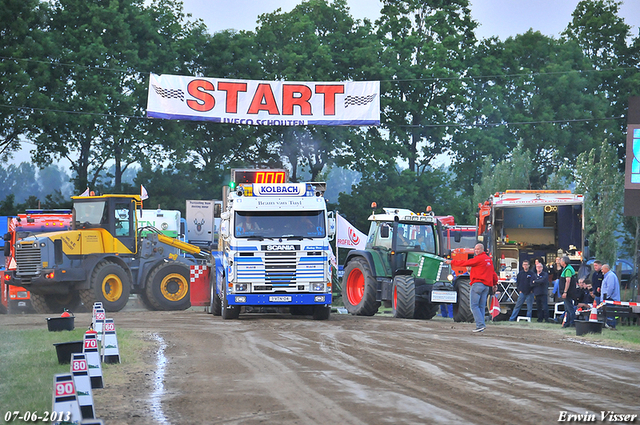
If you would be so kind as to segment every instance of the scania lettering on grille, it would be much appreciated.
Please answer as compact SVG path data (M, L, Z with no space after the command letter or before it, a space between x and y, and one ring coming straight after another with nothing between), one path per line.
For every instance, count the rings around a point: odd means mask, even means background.
M266 245L266 250L269 251L291 251L295 250L295 246L293 245Z
M254 196L300 196L305 194L306 190L306 186L304 184L292 183L290 184L253 184L253 192Z

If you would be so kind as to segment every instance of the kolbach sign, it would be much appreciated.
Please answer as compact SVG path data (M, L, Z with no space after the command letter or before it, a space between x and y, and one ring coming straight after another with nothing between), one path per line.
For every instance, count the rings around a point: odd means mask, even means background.
M147 116L153 118L192 120L251 125L288 126L316 125L339 126L376 126L380 124L380 92L379 81L365 82L272 82L249 80L238 80L151 74L148 93Z

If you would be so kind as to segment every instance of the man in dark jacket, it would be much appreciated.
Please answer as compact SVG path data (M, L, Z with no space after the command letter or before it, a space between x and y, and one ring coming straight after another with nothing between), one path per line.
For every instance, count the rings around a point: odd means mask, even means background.
M594 296L597 303L600 303L601 295L601 285L604 278L604 274L601 269L602 269L602 263L598 260L594 260L593 267L594 271L591 277L591 282Z
M533 293L535 297L537 310L538 322L550 322L549 318L548 299L549 274L544 269L542 263L536 263L536 270L532 278Z
M510 319L510 321L516 321L523 304L526 300L527 306L527 317L531 319L533 308L534 296L532 292L532 278L533 272L530 268L530 264L528 260L524 260L522 264L522 269L518 274L516 280L517 284L518 298Z

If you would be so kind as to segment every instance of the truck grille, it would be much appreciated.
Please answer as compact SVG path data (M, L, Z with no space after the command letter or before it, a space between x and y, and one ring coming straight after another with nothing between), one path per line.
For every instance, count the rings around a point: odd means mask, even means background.
M16 258L17 268L16 275L19 277L34 277L40 274L41 270L41 251L37 244L21 244L16 247Z
M265 283L274 285L275 286L295 286L296 280L296 266L297 260L295 251L290 252L269 252L265 253Z
M265 252L263 258L258 256L242 256L236 257L237 271L237 278L239 283L251 284L254 291L275 292L285 290L308 290L309 282L325 281L326 256L318 252L281 251L279 252Z

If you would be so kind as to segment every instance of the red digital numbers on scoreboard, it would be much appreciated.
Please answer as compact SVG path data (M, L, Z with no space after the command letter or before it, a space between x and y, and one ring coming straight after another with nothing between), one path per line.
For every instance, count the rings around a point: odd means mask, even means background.
M238 184L265 183L286 183L287 178L285 170L234 170L233 175L233 181Z

